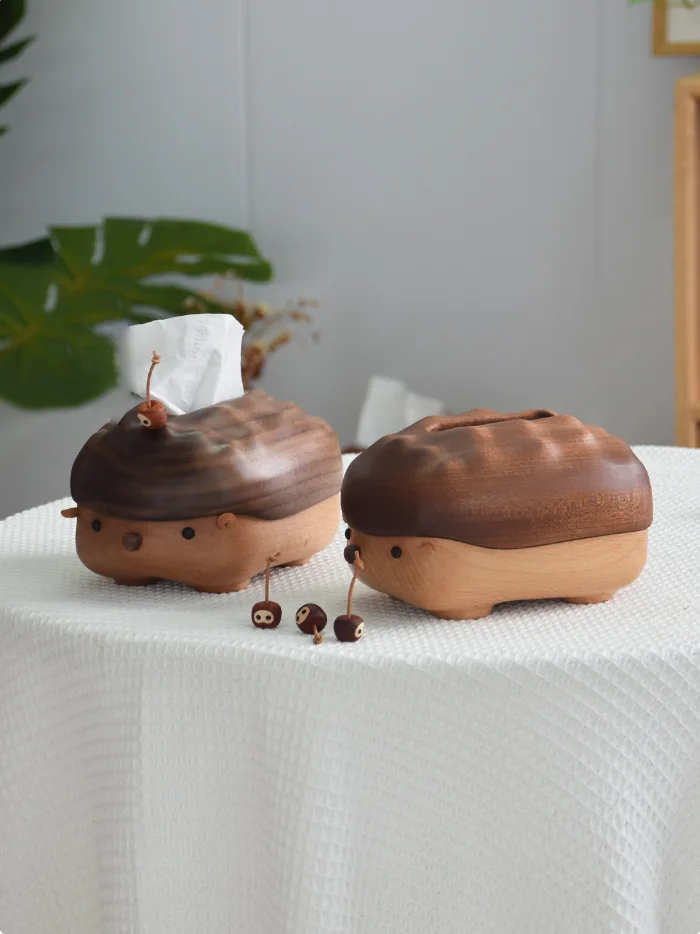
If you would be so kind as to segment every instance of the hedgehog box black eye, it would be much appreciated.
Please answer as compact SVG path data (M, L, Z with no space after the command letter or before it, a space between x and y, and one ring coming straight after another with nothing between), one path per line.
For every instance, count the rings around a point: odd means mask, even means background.
M195 531L191 526L183 528L181 533L183 538L190 540L195 537Z
M101 522L99 519L96 519L92 520L91 525L92 529L97 532L101 530Z
M345 537L348 541L351 538L352 532L350 528L347 528L345 531Z
M391 549L391 556L396 559L400 558L402 554L402 549L398 546L394 545Z

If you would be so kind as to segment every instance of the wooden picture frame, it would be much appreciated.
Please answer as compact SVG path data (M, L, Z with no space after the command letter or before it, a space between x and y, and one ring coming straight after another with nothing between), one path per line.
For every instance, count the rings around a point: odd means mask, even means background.
M674 252L676 443L681 446L695 448L700 446L700 180L700 74L681 79L676 83L674 110Z
M652 52L658 56L689 56L700 55L700 2L696 0L653 0L652 37Z

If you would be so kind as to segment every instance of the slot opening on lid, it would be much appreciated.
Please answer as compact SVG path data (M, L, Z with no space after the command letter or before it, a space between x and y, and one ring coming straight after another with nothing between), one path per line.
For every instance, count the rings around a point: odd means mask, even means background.
M530 421L553 417L557 414L553 410L529 410L517 413L503 414L482 410L467 412L460 415L446 416L437 420L427 427L427 430L435 432L467 427L479 427L508 421L521 420Z

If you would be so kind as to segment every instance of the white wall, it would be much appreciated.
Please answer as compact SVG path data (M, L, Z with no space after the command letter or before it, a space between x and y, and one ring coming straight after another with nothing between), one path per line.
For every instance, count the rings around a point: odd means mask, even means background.
M270 364L266 387L326 416L349 443L367 380L374 371L397 376L455 409L481 405L507 409L542 405L573 412L640 442L670 443L673 438L671 135L673 81L695 64L650 57L648 9L628 9L625 0L565 3L560 0L503 0L480 4L451 0L352 0L200 0L196 14L186 0L65 0L30 0L31 23L41 38L16 67L32 76L32 84L7 108L14 130L0 142L0 242L38 236L47 222L92 222L105 213L190 215L250 226L279 271L271 296L312 295L321 301L322 344L312 349L287 349ZM81 412L34 415L0 410L0 515L65 493L70 463L82 440L110 414L120 414L126 402L119 394Z

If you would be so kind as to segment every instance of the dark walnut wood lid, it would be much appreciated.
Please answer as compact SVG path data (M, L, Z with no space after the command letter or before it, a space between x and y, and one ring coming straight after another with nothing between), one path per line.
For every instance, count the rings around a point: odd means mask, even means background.
M164 521L230 513L265 519L277 519L296 514L338 493L342 478L342 461L337 437L329 425L320 418L310 416L293 403L275 400L259 389L240 397L180 416L169 416L166 426L157 430L146 430L138 421L136 408L126 413L118 423L108 423L89 439L76 458L71 475L71 494L77 503L114 517L147 521Z
M647 529L652 520L652 496L647 471L625 442L598 427L586 426L574 417L541 409L505 415L477 408L456 416L425 418L399 433L385 436L359 455L346 471L341 494L341 509L349 527L371 535L437 537L490 548L520 548Z

